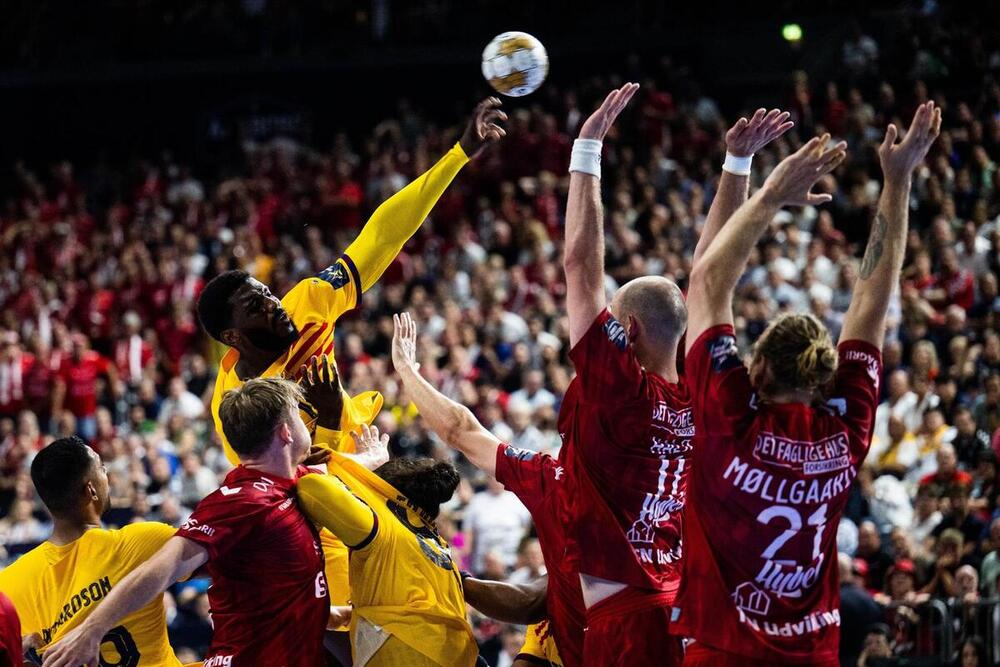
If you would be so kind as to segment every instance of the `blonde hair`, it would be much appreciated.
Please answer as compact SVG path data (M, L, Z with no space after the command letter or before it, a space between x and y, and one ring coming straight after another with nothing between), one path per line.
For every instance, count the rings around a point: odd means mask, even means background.
M771 372L769 386L757 388L763 392L772 394L792 390L822 390L831 382L836 371L838 356L827 328L812 314L788 314L780 317L771 324L760 337L754 349L754 363L763 359L767 361Z
M232 448L240 458L258 455L266 449L279 425L287 420L290 413L297 411L300 403L304 401L304 392L298 384L281 378L253 378L240 387L226 392L219 406L219 416L223 431Z

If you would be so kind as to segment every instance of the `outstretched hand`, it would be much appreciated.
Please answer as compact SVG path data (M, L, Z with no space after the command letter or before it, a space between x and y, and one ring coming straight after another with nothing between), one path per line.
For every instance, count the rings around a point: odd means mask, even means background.
M100 647L102 634L92 629L89 625L85 623L66 633L61 639L50 645L47 651L42 655L44 667L78 667L82 664L86 667L97 667L100 663Z
M309 363L301 366L298 373L299 383L303 388L308 402L316 410L317 422L322 427L336 430L340 428L341 417L343 409L343 393L340 382L338 370L334 361L325 354L320 357L312 356Z
M888 126L884 140L878 150L879 157L886 180L901 180L909 178L916 167L921 164L940 132L941 122L941 109L932 101L919 105L904 139L897 144L898 130L893 123Z
M579 138L584 139L593 139L602 141L617 118L639 88L639 84L633 83L628 83L620 88L611 91L599 108L584 122L580 129Z
M394 330L391 353L394 366L398 372L407 368L418 369L419 365L416 360L416 325L408 312L404 312L393 316Z
M763 108L759 108L750 119L742 117L727 132L725 138L727 151L732 155L738 157L750 157L793 127L794 123L788 120L790 116L789 112L781 112L777 108L768 112Z
M380 434L378 428L373 425L362 424L359 432L352 433L356 446L354 454L344 454L349 458L353 459L367 469L374 470L389 460L388 446L390 438L388 434Z
M846 157L846 142L842 141L830 147L826 146L830 138L828 133L809 141L797 151L780 162L765 181L762 191L780 206L789 205L816 205L832 201L832 196L828 194L818 194L811 191L816 182L823 176L834 170Z
M507 120L507 116L500 108L502 101L496 97L491 97L484 100L477 105L471 118L459 142L469 159L475 158L489 145L498 141L507 135L500 122Z

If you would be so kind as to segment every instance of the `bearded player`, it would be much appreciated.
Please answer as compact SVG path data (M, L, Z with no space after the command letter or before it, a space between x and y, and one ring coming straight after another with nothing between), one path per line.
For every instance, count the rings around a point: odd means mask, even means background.
M314 356L333 355L334 328L340 315L358 306L363 292L373 286L430 212L437 200L467 161L506 134L498 123L506 118L495 97L478 104L474 116L458 143L435 165L380 206L339 260L313 277L301 281L279 301L266 286L242 271L227 271L208 283L200 296L198 306L199 317L208 334L231 348L221 360L211 409L228 460L235 465L239 460L220 426L219 405L226 391L239 387L248 379L259 377L295 377L295 370ZM354 397L345 396L341 415L322 415L312 440L315 444L335 450L351 451L353 440L350 434L373 421L384 400L378 392L368 391ZM321 531L332 603L337 607L348 604L347 549L327 531Z
M174 535L175 529L163 523L147 522L131 524L117 531L101 528L101 517L109 507L107 473L97 453L76 436L57 440L41 450L32 462L31 475L35 488L55 521L53 533L49 540L30 551L0 573L0 590L10 598L20 615L23 635L36 635L31 647L43 649L83 623L131 571L150 557ZM169 645L162 593L125 616L99 637L100 650L113 665L112 656L118 655L119 664L139 664L159 667L179 667L180 663Z
M837 349L827 329L812 315L785 315L772 323L757 342L749 369L742 364L735 342L732 303L735 287L757 241L782 206L824 203L832 197L810 192L814 184L844 160L846 144L828 145L829 134L812 140L777 166L761 188L729 221L692 273L689 297L691 319L686 360L693 401L697 446L686 520L686 556L677 629L696 638L684 664L698 666L837 665L840 621L835 533L853 481L869 447L881 372L881 354L888 303L898 281L904 254L910 184L913 170L922 163L940 128L940 113L931 102L919 107L905 139L896 145L897 131L891 124L878 153L885 178L875 220Z
M566 224L565 270L572 359L577 373L560 410L560 426L565 442L560 456L567 478L561 508L570 535L568 561L579 570L586 613L583 658L587 665L680 665L683 655L680 637L668 634L672 604L679 585L682 552L681 533L693 429L688 391L677 371L677 346L686 326L687 310L679 288L669 279L657 276L641 277L621 287L607 305L604 289L603 214L600 195L600 158L604 136L639 86L631 83L613 92L583 126L572 152ZM786 113L759 111L751 120L741 119L727 135L728 158L718 192L694 255L697 262L733 209L745 198L751 153L789 129Z

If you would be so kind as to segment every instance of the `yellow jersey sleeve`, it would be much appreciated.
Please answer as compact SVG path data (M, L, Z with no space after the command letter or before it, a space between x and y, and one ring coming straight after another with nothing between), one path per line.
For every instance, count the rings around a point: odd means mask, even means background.
M295 325L303 332L308 323L334 323L341 315L357 306L361 295L360 279L351 259L345 255L315 276L299 281L282 299L282 305Z
M528 626L525 632L525 640L516 658L524 658L527 662L540 665L548 665L552 667L562 667L562 663L557 650L554 639L550 631L548 619L539 623Z
M338 476L310 474L302 477L297 483L298 498L305 513L315 522L328 530L345 543L350 549L359 550L371 544L379 529L377 516L370 506L357 497Z
M449 152L427 171L380 205L347 250L344 256L352 260L358 274L362 292L374 285L427 217L441 196L468 159L460 144L456 143Z
M176 529L169 525L157 522L142 522L127 525L118 531L120 542L118 549L119 561L130 571L147 560L159 550L176 533Z

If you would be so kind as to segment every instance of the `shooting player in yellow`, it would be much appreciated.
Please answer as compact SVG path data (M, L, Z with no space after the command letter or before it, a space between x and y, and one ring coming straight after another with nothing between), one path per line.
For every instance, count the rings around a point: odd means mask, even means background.
M34 649L42 649L79 625L121 579L159 550L177 532L172 526L154 522L133 523L118 531L101 528L100 516L109 508L109 489L106 471L97 453L76 436L57 440L41 450L32 462L31 474L36 490L55 520L52 537L0 572L0 590L10 598L17 610L25 636L37 635L31 642ZM168 641L163 599L162 595L128 617L104 636L101 647L104 664L126 666L181 667Z
M228 459L236 465L238 460L220 428L218 408L224 393L251 378L281 376L296 380L296 371L313 356L333 355L335 323L340 316L359 305L362 293L375 283L421 224L460 169L487 146L506 135L499 123L506 119L497 97L481 101L459 142L434 166L378 207L353 243L333 265L297 284L279 301L265 285L241 271L224 272L207 284L198 301L199 318L209 335L232 348L222 357L211 408ZM328 449L351 451L353 441L349 434L374 420L384 400L378 392L371 391L352 397L345 395L339 421L333 418L331 423L304 416L305 422L318 425L312 442ZM327 562L326 567L332 606L347 604L347 550L325 531L320 534Z

